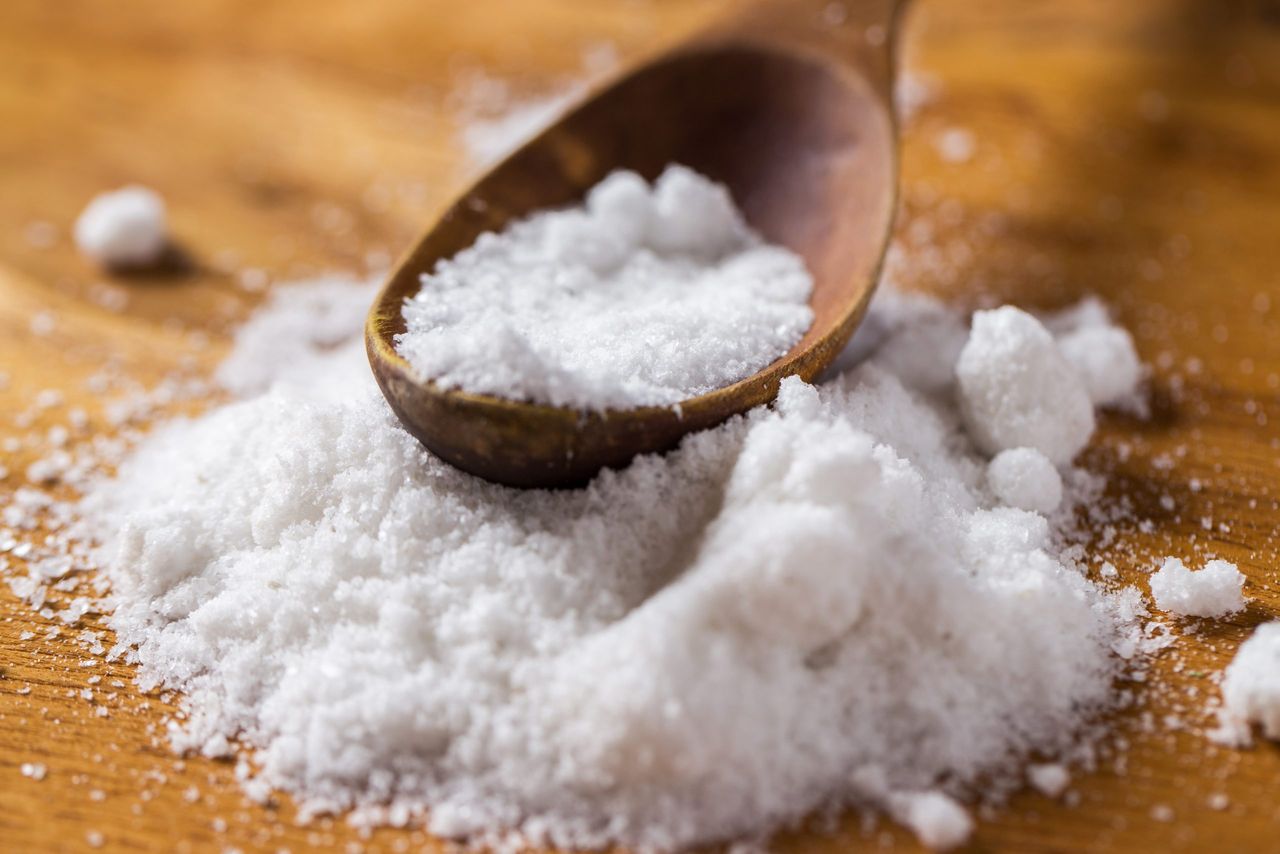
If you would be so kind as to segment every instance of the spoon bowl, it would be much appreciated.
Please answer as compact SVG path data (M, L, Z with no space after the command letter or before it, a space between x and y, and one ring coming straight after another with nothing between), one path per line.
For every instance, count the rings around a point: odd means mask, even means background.
M437 456L466 471L495 482L520 487L567 487L585 484L603 468L623 467L639 454L669 450L688 432L708 428L773 399L782 379L793 374L809 381L831 363L851 336L871 297L890 230L896 198L896 143L886 42L896 3L869 2L871 23L833 25L816 20L797 27L791 19L806 3L764 4L755 14L650 61L607 86L492 169L452 205L397 266L371 308L365 333L372 370L390 405L407 429ZM813 324L790 352L750 377L675 405L592 412L443 388L416 373L394 349L393 338L405 330L402 307L421 287L420 275L474 243L478 237L537 211L579 203L590 188L616 169L630 169L653 181L671 163L683 164L727 186L749 224L766 240L797 252L813 276Z

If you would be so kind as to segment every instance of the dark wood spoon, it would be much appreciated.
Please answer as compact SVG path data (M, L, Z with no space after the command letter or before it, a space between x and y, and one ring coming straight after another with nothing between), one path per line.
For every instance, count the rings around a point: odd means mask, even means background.
M638 454L669 450L687 433L707 428L773 399L782 379L793 374L811 380L838 355L860 320L876 284L895 209L897 179L896 134L892 98L892 48L901 0L771 0L618 77L501 163L466 191L400 262L369 311L365 340L373 372L389 403L406 428L436 455L461 469L494 482L521 487L564 487L584 484L604 467L624 467ZM669 407L583 411L441 388L415 373L393 348L393 336L404 331L402 304L420 289L420 275L472 244L479 236L539 210L570 205L613 170L626 167L652 180L670 163L684 164L726 185L753 228L767 240L788 247L803 258L813 276L813 325L790 352L751 377Z

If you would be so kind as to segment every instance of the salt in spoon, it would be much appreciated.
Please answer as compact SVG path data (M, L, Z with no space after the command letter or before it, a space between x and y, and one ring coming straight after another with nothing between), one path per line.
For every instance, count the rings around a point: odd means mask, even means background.
M396 266L370 310L364 334L372 370L389 404L409 432L445 462L488 480L517 487L566 487L584 485L604 467L621 468L639 454L669 450L688 432L705 429L775 398L781 379L794 375L811 381L840 354L868 305L890 234L897 193L897 142L892 100L894 36L905 0L766 0L614 79L487 173L451 206ZM536 211L569 206L615 169L631 169L651 181L671 163L682 164L726 185L752 227L765 240L797 252L813 276L813 324L791 351L750 377L674 405L587 411L443 388L416 373L394 348L394 336L405 331L403 304L421 288L420 276L469 246L484 232L496 232Z

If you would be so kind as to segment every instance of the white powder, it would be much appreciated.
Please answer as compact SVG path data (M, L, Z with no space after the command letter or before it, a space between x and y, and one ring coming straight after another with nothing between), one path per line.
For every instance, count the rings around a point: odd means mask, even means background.
M103 266L115 268L148 266L159 260L167 245L166 219L164 202L157 194L144 187L131 185L95 197L77 219L74 229L74 239L79 250L87 257Z
M476 480L435 460L397 425L363 366L358 337L364 311L351 311L344 344L340 305L369 298L330 281L282 291L240 336L220 378L245 399L154 430L112 478L93 485L81 504L80 536L94 538L113 593L111 624L147 683L182 689L190 717L172 732L175 745L225 756L235 735L257 749L241 780L255 798L276 786L296 794L306 811L355 807L361 820L402 822L424 814L435 833L497 839L505 828L547 845L679 847L713 839L755 836L821 807L850 803L884 808L936 848L959 844L974 826L958 799L1017 788L1028 755L1070 752L1090 718L1110 704L1120 659L1140 646L1130 596L1108 597L1092 585L1043 516L991 501L984 459L968 450L951 374L906 355L940 327L963 332L963 319L933 303L884 291L853 350L866 356L818 388L787 380L775 405L689 438L671 455L646 457L575 492L519 492ZM989 326L973 334L984 348L995 345Z
M1242 592L1244 578L1235 565L1224 560L1210 560L1199 571L1192 571L1178 558L1166 557L1160 569L1150 578L1150 588L1157 607L1164 611L1183 616L1204 617L1223 617L1242 611L1246 604Z
M1061 503L1063 492L1062 480L1054 465L1039 451L1029 448L1015 448L1000 452L988 465L987 476L988 486L999 500L1007 505L1044 514L1052 513Z
M1222 706L1219 711L1220 727L1210 736L1223 743L1246 746L1251 742L1250 724L1258 724L1268 739L1280 739L1280 621L1260 625L1241 646L1226 671L1222 684Z
M673 166L651 188L635 173L616 172L589 193L585 207L535 215L498 234L488 234L423 278L422 290L404 306L407 331L396 338L395 346L419 374L445 387L560 405L597 409L672 404L750 376L786 353L811 325L813 313L806 303L813 284L801 260L788 250L763 244L746 226L726 190L687 169Z
M971 436L982 450L992 455L1008 449L1026 447L1041 451L1055 466L1068 464L1087 442L1094 428L1094 411L1080 375L1065 361L1052 336L1035 317L1010 305L993 310L975 312L972 323L972 333L956 365L962 407Z

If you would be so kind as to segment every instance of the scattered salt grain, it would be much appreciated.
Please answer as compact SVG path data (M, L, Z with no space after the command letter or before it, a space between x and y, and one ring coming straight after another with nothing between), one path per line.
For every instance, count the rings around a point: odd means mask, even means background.
M1157 607L1164 611L1183 616L1220 618L1237 613L1247 606L1242 593L1244 577L1233 563L1223 560L1210 560L1198 571L1189 570L1179 558L1166 557L1157 572L1150 577L1150 588Z
M894 816L916 834L922 844L934 850L947 850L963 844L971 835L974 825L970 814L953 799L939 792L928 792L900 797L893 810Z
M105 834L95 830L86 831L85 839L88 846L95 849L103 847L106 841Z
M1031 448L1013 448L999 453L990 462L987 469L987 483L995 495L1003 504L1038 513L1048 514L1056 510L1062 501L1063 487L1061 477L1051 461L1040 452Z
M1259 626L1241 646L1226 671L1222 683L1222 705L1219 711L1219 728L1210 734L1215 740L1225 744L1248 745L1251 740L1250 725L1257 724L1268 739L1280 739L1280 622L1270 622Z
M1079 376L1063 358L1051 335L1034 316L1011 306L974 313L971 333L956 365L962 408L971 435L981 449L991 455L1020 446L1038 450L1055 465L1068 465L1087 442L1094 428L1094 409Z
M1031 765L1028 769L1028 779L1033 787L1042 794L1050 798L1058 798L1065 792L1070 783L1070 774L1063 765L1052 763Z
M976 140L972 131L961 127L952 127L944 130L935 137L934 144L936 151L943 160L949 163L957 164L966 163L972 159L976 150Z
M362 355L363 341L351 335L352 319L364 316L372 300L378 283L341 276L327 276L299 284L284 284L273 289L263 306L235 333L235 348L217 369L216 379L226 389L243 397L264 391L273 384L302 385L317 391L316 378L326 378L320 389L333 388L342 394L353 385L359 385L369 373Z
M474 245L423 276L422 290L403 307L407 330L396 337L395 346L419 374L444 387L585 409L621 408L672 404L745 378L786 353L813 321L807 301L813 283L798 255L764 243L747 228L726 189L687 169L672 165L651 187L635 173L617 171L589 192L585 207L537 214L497 234L483 235Z
M894 92L895 107L900 121L904 125L910 123L923 108L938 100L942 89L941 83L936 77L909 69L903 69L898 76Z
M42 763L21 763L20 770L21 775L30 779L37 781L42 781L47 776L47 767Z
M159 260L167 245L166 216L164 202L155 192L140 186L133 185L100 195L90 202L75 223L74 236L77 247L88 258L106 267L115 268L148 266Z
M57 322L55 315L51 312L47 311L41 311L34 314L31 319L29 325L29 329L32 334L38 337L46 337L52 334L56 328Z

